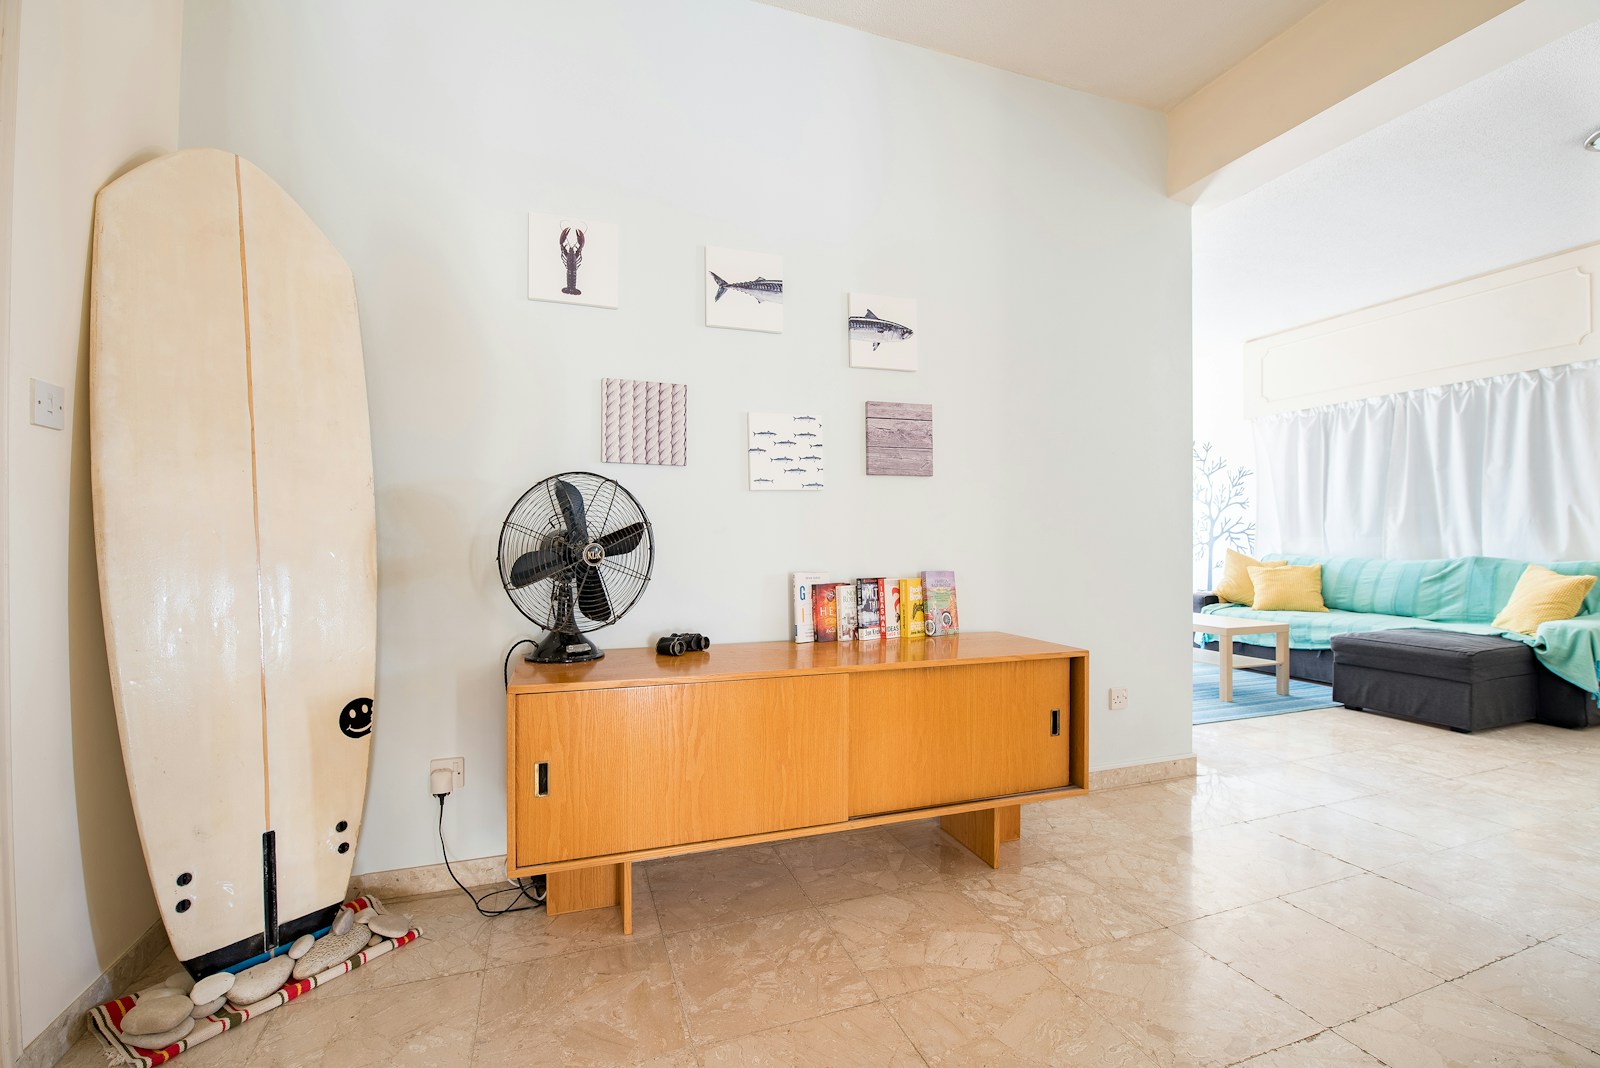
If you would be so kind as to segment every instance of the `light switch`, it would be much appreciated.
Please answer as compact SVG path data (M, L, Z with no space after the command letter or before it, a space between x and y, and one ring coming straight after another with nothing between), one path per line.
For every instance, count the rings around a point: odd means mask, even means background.
M58 430L64 430L65 412L64 390L61 386L34 379L31 381L32 411L31 421L33 425Z

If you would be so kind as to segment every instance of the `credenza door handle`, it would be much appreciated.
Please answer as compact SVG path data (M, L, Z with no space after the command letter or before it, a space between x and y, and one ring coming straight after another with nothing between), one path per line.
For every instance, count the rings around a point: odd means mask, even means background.
M535 797L542 797L547 796L549 791L549 762L538 762L535 769Z
M1051 725L1050 732L1052 737L1059 736L1061 732L1060 709L1052 709L1050 720Z

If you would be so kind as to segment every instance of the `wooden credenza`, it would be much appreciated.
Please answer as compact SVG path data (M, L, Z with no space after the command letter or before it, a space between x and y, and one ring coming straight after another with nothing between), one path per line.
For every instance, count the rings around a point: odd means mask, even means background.
M673 659L646 649L611 650L603 660L573 665L518 664L508 682L507 869L511 877L546 874L550 914L621 905L624 928L631 931L631 865L634 861L938 816L945 830L997 867L1000 843L1020 835L1020 804L1083 793L1088 783L1087 651L1006 634L972 633L923 640L802 644L783 642L724 645Z

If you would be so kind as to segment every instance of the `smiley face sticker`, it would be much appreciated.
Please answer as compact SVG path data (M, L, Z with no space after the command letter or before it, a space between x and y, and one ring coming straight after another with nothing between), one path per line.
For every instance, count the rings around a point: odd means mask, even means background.
M339 715L339 728L348 738L357 739L365 737L371 733L373 724L373 703L371 698L358 698L346 704Z

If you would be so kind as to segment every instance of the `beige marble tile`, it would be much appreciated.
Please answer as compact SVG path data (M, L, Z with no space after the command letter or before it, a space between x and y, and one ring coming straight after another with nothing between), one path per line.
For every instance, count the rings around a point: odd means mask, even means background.
M1050 958L1046 963L1065 986L1106 1019L1111 1020L1162 1065L1228 1065L1316 1034L1320 1025L1171 931L1161 931Z
M1504 833L1505 828L1499 824L1465 815L1451 806L1416 800L1402 791L1369 796L1336 803L1330 807L1346 814L1421 838L1438 846L1449 848Z
M1366 874L1286 896L1287 902L1444 979L1453 979L1532 945L1535 939L1509 930L1463 908L1375 875Z
M1089 853L1062 860L1062 865L1092 881L1107 899L1123 901L1165 926L1274 896L1220 871L1218 864L1201 871L1193 863L1192 843L1187 837L1111 842L1103 852Z
M1090 771L1090 790L1102 790L1147 783L1191 777L1196 773L1196 757L1190 756L1175 759Z
M1578 893L1600 896L1600 853L1593 850L1596 841L1583 834L1575 834L1559 821L1550 826L1510 831L1498 836L1466 844L1461 850L1496 865L1521 865L1536 868L1553 880Z
M689 1027L697 1043L725 1039L819 1016L872 1001L873 992L839 937L821 917L809 909L671 935L667 943Z
M483 1067L522 1063L552 1063L574 1068L671 1063L660 1059L685 1054L689 1044L665 946L659 938L481 972L484 984L477 1017L477 1040L472 1064ZM423 990L436 984L419 984Z
M1331 1031L1326 1031L1310 1039L1300 1041L1240 1063L1237 1068L1384 1068L1382 1063Z
M1458 984L1506 1009L1593 1050L1600 1051L1600 962L1547 943L1524 951L1463 977Z
M1274 900L1207 917L1173 928L1175 932L1325 1026L1344 1022L1438 984L1441 979L1285 902Z
M1336 1032L1392 1068L1566 1068L1600 1065L1599 1056L1450 982L1336 1028Z
M1157 1063L1134 1042L1072 994L1041 965L1030 963L892 999L886 1004L929 1066L961 1068L976 1065L1093 1065L1099 1068L1152 1068Z
M1381 792L1381 788L1296 764L1278 764L1237 773L1239 778L1316 805L1321 805L1355 798Z
M1520 758L1505 746L1496 745L1490 737L1472 738L1439 728L1436 735L1387 748L1386 755L1445 778L1460 778L1506 768Z
M753 846L654 861L644 865L663 933L670 934L714 924L731 922L806 908L811 905L802 888L771 847Z
M936 881L940 874L918 858L885 829L875 829L811 837L778 844L775 850L813 904L822 904L885 892Z
M643 865L636 864L633 871L634 929L631 935L622 933L619 910L612 908L586 910L552 917L542 910L499 917L488 923L484 951L488 967L496 967L570 953L621 945L656 938L661 932L653 897Z
M1449 849L1386 869L1378 874L1444 901L1452 902L1517 933L1543 940L1600 918L1600 901L1552 881L1548 875L1533 866L1492 863L1462 849Z
M1046 956L1107 942L1160 928L1163 924L1126 899L1103 893L1093 880L1061 863L994 870L960 882L959 889L983 915L997 923L1017 944L1034 956Z
M887 997L963 978L1027 960L1028 954L1007 935L1000 924L982 914L968 897L953 889L936 888L908 890L838 903L821 910L879 997Z
M1600 921L1581 926L1554 938L1550 942L1572 952L1600 962Z
M491 921L479 915L472 902L457 889L450 893L384 903L385 912L410 915L422 934L416 941L386 954L317 990L318 997L346 997L413 982L481 970L484 966ZM543 917L542 907L528 913L504 916L493 923L511 923L526 916ZM513 895L507 894L500 902L509 903Z
M175 1064L200 1066L200 1068L235 1068L248 1062L264 1031L264 1020L256 1023L228 1031L207 1042L198 1045L185 1052ZM107 1068L105 1048L91 1033L78 1039L60 1061L56 1062L56 1068Z
M1262 900L1358 874L1361 870L1334 857L1263 829L1253 824L1199 830L1190 838L1190 863L1195 873L1228 879L1245 886L1251 894L1249 900Z
M1249 826L1274 833L1358 867L1374 870L1406 861L1443 847L1416 837L1327 807L1321 806L1254 821Z
M1589 757L1577 760L1563 759L1536 760L1462 777L1463 784L1490 792L1553 806L1571 805L1575 802L1587 805L1600 804L1600 769Z
M937 874L957 880L992 869L968 849L940 830L937 820L923 820L891 825L888 830L891 836L918 860ZM1024 836L1036 842L1041 835L1033 834Z
M1376 788L1385 792L1410 789L1444 781L1442 777L1426 771L1389 754L1387 750L1371 749L1309 758L1298 761L1298 765Z
M264 1029L248 1064L254 1068L279 1068L288 1064L303 1068L446 1068L470 1065L482 975L476 972L347 997L319 999L315 993L275 1010L257 1023Z
M868 1004L701 1048L700 1061L707 1068L788 1068L799 1065L825 1065L834 1068L922 1068L924 1061L882 1004Z

